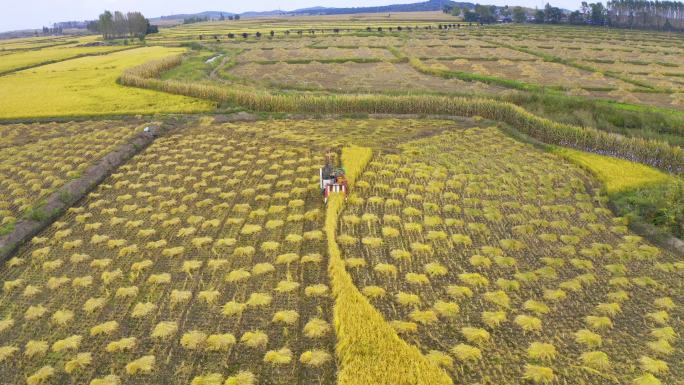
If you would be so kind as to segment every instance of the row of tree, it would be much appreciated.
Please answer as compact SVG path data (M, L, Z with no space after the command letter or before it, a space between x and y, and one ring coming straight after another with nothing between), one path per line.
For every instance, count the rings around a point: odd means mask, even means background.
M220 20L218 21L231 20L240 20L240 15L230 15L226 17L223 13L222 13L218 19L214 19L207 16L202 17L200 16L194 16L187 18L183 19L183 24L189 24L209 21Z
M684 3L677 1L658 1L636 0L611 0L607 2L605 14L607 24L613 26L627 28L649 28L665 30L684 30Z
M146 34L157 32L157 27L150 25L149 20L144 17L140 12L129 12L125 14L121 12L117 11L113 13L109 11L105 11L100 15L98 20L90 22L87 27L89 31L102 34L104 39L110 39L134 37L143 38Z
M442 12L457 16L462 15L466 22L492 23L497 21L523 23L528 22L553 24L564 23L579 25L587 24L592 25L602 25L625 28L635 28L669 30L684 30L684 3L678 1L640 0L609 0L604 7L602 2L590 3L583 1L580 9L571 13L563 12L560 8L554 7L547 3L543 9L533 11L520 7L513 8L481 5L477 4L474 8L465 8L461 9L455 6L445 5Z
M331 29L320 29L298 30L293 31L287 30L282 32L286 37L293 33L300 35L307 33L310 35L314 35L317 33L324 34L332 32L338 34L341 32L352 32L352 30L348 28L346 29L335 28ZM410 31L419 30L422 28L418 26L413 27L409 26L385 27L372 27L368 26L365 30L368 32L380 32L387 31L391 32L398 31ZM219 40L223 36L218 34L210 35L201 34L197 37L201 40ZM240 36L246 39L252 35L246 32L237 34L233 33L229 33L225 35L227 38L232 39ZM452 24L439 24L437 29L461 28L461 23L454 23ZM260 39L264 35L260 32L255 32L254 36ZM275 37L276 32L272 30L267 34L271 37ZM423 26L422 29L427 30L432 30L434 26Z
M221 14L219 18L220 21L229 20L240 20L240 15L236 14L234 15L230 15L227 17L223 14Z

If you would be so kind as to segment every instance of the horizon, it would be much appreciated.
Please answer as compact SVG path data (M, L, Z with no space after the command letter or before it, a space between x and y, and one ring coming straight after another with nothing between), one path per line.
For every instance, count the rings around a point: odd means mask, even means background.
M177 14L193 14L209 11L233 13L258 12L278 10L289 11L297 9L315 7L360 7L418 3L424 1L388 0L296 0L286 2L274 0L255 0L251 2L243 2L231 4L216 0L199 0L190 4L181 0L146 0L142 1L130 0L106 0L96 3L86 0L26 0L0 14L0 32L33 29L39 29L44 26L50 27L57 22L94 20L105 10L128 12L133 11L138 11L148 18L154 18ZM519 0L514 3L504 0L490 0L482 4L502 6L506 5L543 8L547 1L527 0ZM572 0L560 0L551 2L552 6L573 10L579 8L579 2Z

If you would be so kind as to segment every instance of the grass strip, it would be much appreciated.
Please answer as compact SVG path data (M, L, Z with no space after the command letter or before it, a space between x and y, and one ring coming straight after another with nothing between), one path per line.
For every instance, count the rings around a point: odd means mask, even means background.
M343 196L334 193L328 201L325 224L329 258L328 270L335 302L333 310L334 321L337 337L336 353L340 361L337 384L342 385L431 385L452 384L450 377L434 363L428 360L415 346L407 344L358 290L347 271L335 238L337 230L338 218L344 204ZM342 149L342 160L351 186L373 156L370 148L352 147Z

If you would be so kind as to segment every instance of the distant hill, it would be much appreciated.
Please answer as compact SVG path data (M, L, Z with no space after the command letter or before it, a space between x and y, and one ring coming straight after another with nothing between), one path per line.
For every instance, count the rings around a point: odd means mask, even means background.
M222 16L227 17L235 14L236 13L216 11L206 11L201 13L189 14L177 14L158 17L149 19L153 22L158 20L173 19L183 19L195 17L199 17L203 18L206 17L210 19L218 19Z
M407 4L398 4L382 6L342 8L316 7L311 7L287 11L285 10L277 10L257 12L252 11L241 13L240 16L244 18L263 17L285 15L329 15L348 14L371 13L413 12L440 11L446 6L457 6L461 8L474 8L476 4L468 2L457 2L449 0L429 0L429 1ZM222 13L225 16L234 15L234 13L226 12L209 11L195 14L180 14L164 16L152 19L152 22L164 20L180 20L193 17L207 17L210 19L219 19Z
M316 7L300 9L291 12L301 14L311 14L325 15L344 14L369 13L413 12L440 11L446 6L457 6L463 8L474 8L475 4L467 2L457 2L449 0L430 0L425 2L406 4L398 4L383 6L364 7L342 8L336 8Z
M283 15L290 15L297 14L296 11L273 10L271 11L251 11L242 13L239 15L243 18L259 17L263 17Z

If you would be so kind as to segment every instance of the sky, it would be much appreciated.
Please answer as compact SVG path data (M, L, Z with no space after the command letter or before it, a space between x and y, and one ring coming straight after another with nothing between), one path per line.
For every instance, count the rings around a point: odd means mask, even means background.
M51 25L55 22L75 20L88 20L95 19L104 9L125 11L140 11L147 17L156 17L164 15L187 13L195 13L205 11L221 11L239 13L250 11L267 11L277 9L290 10L315 6L339 7L369 6L421 2L426 0L255 0L246 1L224 0L195 0L191 1L183 0L0 0L0 4L5 3L5 7L0 11L0 31L4 31L34 28ZM538 0L471 0L469 1L497 5L519 5L542 8L546 1ZM551 0L552 5L569 9L576 9L581 0Z

